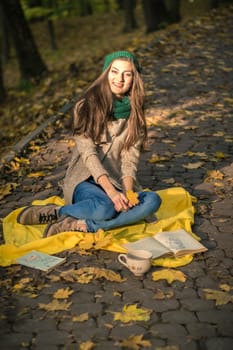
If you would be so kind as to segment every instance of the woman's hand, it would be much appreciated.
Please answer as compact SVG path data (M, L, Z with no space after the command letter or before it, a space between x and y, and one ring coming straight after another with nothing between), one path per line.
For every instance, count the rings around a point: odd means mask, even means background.
M129 205L129 201L127 198L125 194L117 190L111 183L107 175L103 175L98 178L98 182L105 191L110 199L111 199L114 205L114 207L117 212L126 211L132 206Z
M139 203L138 198L138 194L133 190L134 184L134 179L130 176L126 176L125 178L124 176L122 183L125 195L128 201L128 207L131 208L138 204Z
M118 211L116 212L127 211L131 206L128 199L127 198L124 194L118 191L117 190L115 194L110 194L109 196L114 204L115 210Z

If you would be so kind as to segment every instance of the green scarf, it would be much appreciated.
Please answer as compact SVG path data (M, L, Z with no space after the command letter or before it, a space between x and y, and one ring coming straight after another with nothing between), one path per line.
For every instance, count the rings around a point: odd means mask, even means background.
M130 99L126 96L121 99L115 99L113 105L113 113L114 119L126 119L130 116L131 108Z

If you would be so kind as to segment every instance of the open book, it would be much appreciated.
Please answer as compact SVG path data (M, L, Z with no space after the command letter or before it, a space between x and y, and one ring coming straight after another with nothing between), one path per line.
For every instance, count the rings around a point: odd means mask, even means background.
M39 252L34 250L22 256L16 260L16 262L22 265L33 268L43 271L48 271L64 262L66 258L62 258Z
M179 257L185 255L199 253L209 250L200 243L184 230L180 229L175 231L167 231L159 233L151 237L147 237L136 241L131 243L124 244L124 247L128 250L141 249L150 251L153 255L153 259L163 257Z

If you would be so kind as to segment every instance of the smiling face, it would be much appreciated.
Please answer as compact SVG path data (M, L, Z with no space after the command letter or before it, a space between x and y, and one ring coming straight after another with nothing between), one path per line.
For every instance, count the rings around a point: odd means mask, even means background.
M123 97L130 89L132 85L133 79L133 63L130 61L119 59L115 59L117 60L114 60L109 71L108 76L108 80L112 93L117 97Z

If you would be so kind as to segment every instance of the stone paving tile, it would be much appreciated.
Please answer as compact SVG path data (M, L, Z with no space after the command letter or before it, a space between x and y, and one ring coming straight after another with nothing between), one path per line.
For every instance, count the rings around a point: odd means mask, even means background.
M14 334L10 333L6 333L6 334L1 336L1 342L3 349L8 350L14 350L18 349L20 350L24 349L27 344L31 344L32 339L32 335L31 334L27 334L15 333Z
M233 20L232 7L221 16L216 12L202 19L202 31L195 20L179 25L180 29L161 32L160 37L146 47L137 49L145 67L144 77L147 89L151 92L147 98L147 115L155 119L156 125L150 125L148 150L142 154L139 166L139 177L143 186L154 190L182 186L197 198L195 219L193 230L202 240L209 250L203 254L197 255L189 265L178 268L187 275L186 283L175 281L170 285L164 280L154 282L151 273L159 268L154 267L142 278L135 277L118 263L116 252L96 251L90 255L80 255L75 249L58 254L67 258L66 263L48 274L15 265L7 268L0 268L1 302L0 322L1 348L5 350L19 350L23 349L38 350L78 350L84 341L92 341L97 349L120 349L122 340L133 335L140 335L151 343L150 349L158 350L233 350L233 305L230 301L224 305L216 305L216 300L206 300L204 289L225 291L232 296L233 278L233 243L232 239L233 207L233 138L232 99L233 79L230 68L233 43ZM21 155L30 159L30 167L21 165L20 177L6 165L1 174L1 183L18 183L18 187L0 202L0 214L1 218L20 206L25 206L35 199L43 199L53 195L62 195L60 185L71 154L70 135L64 118L64 125L55 128L52 134L50 125L48 142L39 142L41 152L34 154L26 148ZM60 278L61 271L76 268L91 266L107 268L119 273L126 280L121 283L99 280L86 284L68 282ZM151 310L150 320L146 322L140 321L127 324L114 319L114 313L131 304ZM39 305L52 303L54 293L67 287L74 292L66 300L72 303L67 310L55 311L44 311ZM46 176L36 178L26 177L32 171L44 171ZM27 278L31 280L19 289L12 288ZM162 158L153 164L147 161L155 154ZM87 321L80 322L77 317L87 313ZM188 165L198 163L202 165L196 168ZM205 46L209 55L201 50Z
M191 323L188 323L187 326L188 333L191 334L193 339L208 338L215 337L216 335L216 329L215 325L212 325L208 323L201 323L195 322Z
M38 348L45 348L48 346L63 346L66 344L69 337L69 332L58 330L54 329L56 330L46 330L42 332L38 332L34 340L35 347Z
M206 344L206 349L209 350L219 350L232 349L232 337L224 337L220 338L218 337L214 337L210 339L207 339Z
M162 322L165 323L171 323L173 322L179 324L188 324L197 321L195 314L189 311L183 310L177 310L173 311L167 311L163 312L162 317Z
M139 323L138 325L117 325L112 329L110 334L113 339L122 339L130 337L132 335L140 335L145 333L145 329L142 324Z

